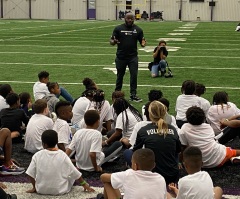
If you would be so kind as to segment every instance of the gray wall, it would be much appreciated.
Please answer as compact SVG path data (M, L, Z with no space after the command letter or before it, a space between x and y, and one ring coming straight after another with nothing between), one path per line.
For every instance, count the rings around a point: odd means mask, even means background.
M163 18L166 20L179 20L179 10L181 9L182 13L181 18L182 20L191 21L201 20L202 21L219 21L240 21L240 0L215 0L216 5L212 10L209 4L209 0L205 0L205 2L189 2L189 0L132 0L132 11L138 8L141 14L145 9L150 15L150 9L152 12L159 11L163 11ZM0 18L3 14L3 18L8 19L27 19L31 17L33 19L72 19L76 20L83 19L87 19L87 6L88 0L0 0L3 4L2 8L0 3ZM118 15L118 11L126 11L126 0L96 0L96 20L115 20ZM4 13L1 13L2 9Z

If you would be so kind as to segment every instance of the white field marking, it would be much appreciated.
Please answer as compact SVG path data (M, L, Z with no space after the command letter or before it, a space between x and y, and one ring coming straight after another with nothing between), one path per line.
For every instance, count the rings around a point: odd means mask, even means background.
M153 52L156 46L147 46L143 48L138 49L141 51L149 52ZM182 47L179 47L167 46L167 50L170 51L177 51Z
M40 55L67 55L84 56L113 56L117 55L115 53L113 54L92 54L76 53L53 53L47 52L43 53L35 52L0 52L0 54L31 54L35 55L33 54ZM203 58L201 57L208 58L213 58L230 59L240 59L240 55L239 57L220 56L196 56L198 55L194 56L183 56L177 55L179 56L174 55L176 56L168 56L170 57L174 57L179 58L179 57L183 58L181 57L192 58ZM139 57L149 57L149 54L145 55L139 55Z
M157 39L157 41L163 40L168 41L186 41L186 38L160 38L162 39Z
M12 40L14 39L10 40L10 41L19 42L17 41L21 42L28 41L33 42L37 42L52 43L93 43L93 42L92 40L86 41L88 40L82 41L66 41L54 40L56 41L50 40L52 41L48 40L42 40L42 39L40 40L27 40L29 39L25 40L26 39L20 40ZM103 44L108 43L109 45L109 40L106 40L106 42L96 42L94 43ZM0 39L0 41L5 41L7 40ZM46 38L42 38L44 39Z
M60 46L36 45L14 45L10 44L12 45L7 45L7 47L19 47L17 46L32 47L49 48L73 48L88 49L88 48L92 49L92 46ZM224 50L222 48L216 49L215 48L213 49L209 48L205 49L200 48L202 49L183 47L178 47L168 46L166 47L172 49L176 48L187 49L193 51L220 51ZM146 46L145 49L147 49L146 52L153 52L155 45L154 47L150 46ZM234 48L228 49L224 48L225 51L236 51L240 50L240 48ZM106 49L114 48L111 46L108 47L106 46L103 47L97 46L93 48ZM2 46L6 47L6 45L2 44L0 44L0 46ZM151 51L149 51L149 48L151 48ZM138 49L141 50L143 49ZM174 51L173 49L172 51Z
M88 48L92 49L93 47L91 46L81 46L83 45L79 46L54 46L38 45L7 45L8 48L9 47L19 47L17 46L22 47L33 47L48 48L79 48L81 49ZM106 47L108 46L104 47L106 46L103 47L98 46L94 47L95 48L97 48L104 49L113 48L112 46ZM3 45L0 44L0 46L3 46L6 47L6 45L3 44Z
M14 28L4 29L0 29L0 31L4 31L7 30L5 31L14 30L19 30L34 29L38 29L39 27L44 28L55 27L59 27L67 25L76 25L85 24L83 25L91 23L97 23L93 21L90 22L86 23L78 22L80 23L69 23L71 24L67 23L63 23L58 25L56 24L51 25L39 26L34 26L19 28ZM17 34L19 33L14 33Z
M81 66L86 67L84 66L96 67L94 66L99 67L104 67L108 66L110 67L113 65L105 65L107 64L103 65L97 64L97 65L79 64L57 64L43 63L37 64L39 63L6 63L0 62L0 65L25 65L40 66Z
M84 64L59 64L41 63L8 63L0 62L0 65L24 65L41 66L69 66L69 67L73 66L87 67L85 66L94 67L109 67L111 70L114 64L115 66L115 62L111 63L113 64L105 65L107 64L102 65L98 64L94 65ZM205 68L205 70L240 70L240 68L238 67L232 67L228 68L224 67L225 68L221 68L207 67L209 68ZM192 66L186 67L177 67L171 66L171 68L182 69L197 69L202 70L202 66L198 66L190 67ZM149 62L139 62L139 69L142 70L148 70L147 67ZM108 69L109 68L104 68L104 69Z
M152 86L156 87L173 88L179 88L182 86L180 85L170 85L172 86L166 85L149 85L143 84L145 85L138 85L138 87L152 87ZM33 84L36 82L20 81L7 81L1 80L0 83L12 83L29 84ZM212 89L226 89L239 90L240 88L240 87L207 87L205 88ZM82 83L63 82L58 82L59 84L64 85L82 85ZM98 83L98 85L105 86L115 86L115 82L114 84L104 84ZM129 84L122 84L125 86L129 86Z
M190 32L194 30L181 29L177 29L172 31L179 32Z
M194 26L195 27L199 24L197 23L186 23L188 24L184 24L183 27L186 26L184 27Z
M220 45L223 46L235 46L235 45L239 47L239 44L238 43L230 44L216 43L218 42L214 43L191 43L185 42L180 44L193 45L194 44L195 46L195 44L199 45L203 45L216 44L220 46ZM171 44L175 44L174 42L172 43L171 41ZM239 41L238 39L237 41ZM177 44L179 43L175 43Z
M178 27L184 29L195 28L197 26L192 27L194 26L190 27L192 26L188 27L190 26L185 26L181 27Z
M6 39L1 39L0 41L9 41L22 39L27 38L42 37L42 36L55 35L61 34L69 32L77 32L82 31L95 29L99 29L109 27L116 26L114 25L109 25L107 26L102 26L82 29L77 29L73 30L63 31L51 33L42 34L29 36L24 36L12 38Z
M190 33L168 33L167 35L177 36L178 35L182 35L180 36L185 35L190 35Z

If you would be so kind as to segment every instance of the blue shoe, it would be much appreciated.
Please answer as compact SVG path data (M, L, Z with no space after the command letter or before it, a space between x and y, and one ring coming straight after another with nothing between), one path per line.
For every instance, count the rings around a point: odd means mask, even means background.
M13 164L11 165L8 167L7 167L4 165L2 165L0 173L0 175L19 175L25 172L25 169L17 166L18 165Z

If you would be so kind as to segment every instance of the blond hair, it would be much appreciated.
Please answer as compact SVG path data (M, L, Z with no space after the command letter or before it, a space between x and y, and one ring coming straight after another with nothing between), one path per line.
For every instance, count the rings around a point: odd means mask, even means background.
M157 134L162 135L164 135L164 138L168 133L168 125L165 120L165 117L167 110L166 106L160 102L155 100L156 101L151 102L149 106L149 117L152 122L156 124L158 128L157 130Z

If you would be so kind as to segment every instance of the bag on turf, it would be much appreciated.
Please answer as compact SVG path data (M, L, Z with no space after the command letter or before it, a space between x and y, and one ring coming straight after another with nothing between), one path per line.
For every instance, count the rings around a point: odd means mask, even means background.
M170 68L167 62L167 72L164 76L166 77L164 78L172 78L173 76L172 70Z
M148 69L151 71L153 64L153 62L150 62L148 65Z

